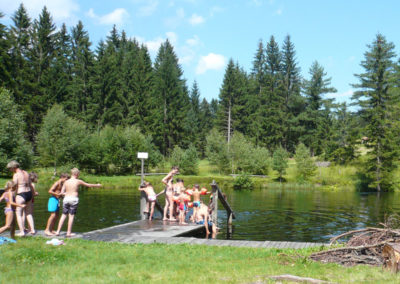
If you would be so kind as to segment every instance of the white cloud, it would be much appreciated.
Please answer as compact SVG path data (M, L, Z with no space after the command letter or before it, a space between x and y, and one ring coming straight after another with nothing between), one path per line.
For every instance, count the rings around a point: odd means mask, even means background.
M223 55L221 55L213 53L209 53L208 55L200 57L198 64L196 68L196 74L202 74L209 70L219 70L225 67L226 59Z
M198 36L196 35L194 35L193 38L191 38L187 40L186 39L186 44L189 46L196 47L194 46L199 46L200 44L200 40Z
M176 10L176 15L172 17L165 19L165 25L169 28L173 29L179 26L184 18L185 16L185 12L183 8L180 8Z
M215 6L211 7L211 8L209 12L210 17L212 17L219 13L223 12L224 10L224 8L218 6Z
M101 16L97 15L92 8L85 14L89 17L97 20L99 24L106 25L112 25L114 24L118 26L122 25L124 21L128 16L129 18L129 13L123 8L118 8L111 12L111 13Z
M147 0L149 1L145 1L146 5L140 7L138 13L139 16L148 17L146 16L151 16L156 10L158 6L159 2L156 0Z
M76 16L74 14L80 10L78 3L74 0L30 0L23 3L28 13L31 18L36 18L41 12L45 5L56 23L60 23L64 21L69 21ZM21 2L22 1L8 0L0 0L0 10L4 12L10 17L18 8Z
M205 19L201 16L196 14L194 14L190 17L189 22L190 24L194 26L195 25L199 25L203 23L204 23Z
M135 37L135 38L138 42L143 44L146 45L148 50L150 54L154 55L158 52L159 48L166 40L168 37L169 42L174 46L177 43L178 37L174 32L168 32L167 31L165 39L164 37L157 37L153 39L149 40L144 39L146 38L140 37Z

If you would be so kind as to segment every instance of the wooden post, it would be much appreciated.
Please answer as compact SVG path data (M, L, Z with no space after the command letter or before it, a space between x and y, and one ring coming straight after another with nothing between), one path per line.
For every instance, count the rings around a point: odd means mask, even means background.
M211 218L213 225L214 223L217 227L218 221L218 187L214 179L211 185L212 189L212 197L213 195L212 205L213 209Z
M143 191L141 191L140 204L140 210L141 220L144 220L148 218L148 212L146 213L145 214L145 210L147 206L147 197L145 192Z

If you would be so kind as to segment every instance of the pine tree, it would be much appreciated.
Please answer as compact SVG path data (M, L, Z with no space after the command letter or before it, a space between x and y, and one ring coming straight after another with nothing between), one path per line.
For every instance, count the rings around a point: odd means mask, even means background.
M183 74L176 55L170 42L168 40L160 46L154 65L154 81L155 87L152 105L154 105L152 121L153 136L156 144L164 155L168 153L176 145L180 145L186 135L182 121L186 118L189 104L189 98L184 79L181 78Z
M0 24L0 87L5 87L10 88L14 85L13 82L10 71L11 71L11 60L9 55L8 52L10 48L10 42L7 37L8 32L6 26L1 23ZM5 16L4 15L4 14L0 12L0 19Z
M33 75L30 68L29 61L26 59L29 58L30 48L31 21L23 4L22 3L12 17L13 24L10 29L9 38L12 48L10 51L11 69L11 75L14 81L13 86L11 90L14 96L14 101L20 106L18 107L26 112L29 111L26 106L29 99L28 95L32 92L31 84Z
M276 42L272 35L267 45L266 52L266 63L265 67L266 73L266 83L265 87L262 91L260 97L259 106L256 117L254 121L258 128L258 133L259 137L257 139L259 145L264 146L271 150L272 150L282 144L284 131L285 131L284 126L284 93L281 75L282 66L281 55L278 44Z
M70 37L67 31L66 25L64 23L60 30L55 34L54 53L54 59L51 66L50 75L50 79L51 83L48 87L48 92L51 96L51 101L55 103L59 104L63 103L69 99L68 93L69 87L71 80L71 47Z
M71 47L72 51L71 58L71 69L72 79L69 91L69 99L64 104L66 113L71 116L77 118L86 119L86 113L88 105L88 101L90 101L93 92L91 83L91 79L93 75L94 56L90 48L91 44L88 33L84 28L82 23L80 20L77 25L71 29Z
M363 61L361 62L364 72L356 75L360 83L353 86L359 89L353 96L361 110L362 115L367 123L364 131L369 140L366 146L370 151L368 154L368 160L364 165L364 170L370 181L369 186L379 191L392 189L393 185L392 173L396 166L396 160L398 156L398 148L396 141L398 135L398 131L396 123L395 108L399 101L399 96L398 91L394 90L394 81L395 65L392 59L395 57L394 44L387 41L383 35L377 34L375 40L369 45Z
M331 87L330 88L331 78L326 78L326 73L323 68L318 62L314 62L311 67L309 72L311 79L304 81L304 89L303 91L306 98L307 108L299 117L300 121L303 127L303 133L301 140L304 144L310 148L312 155L320 155L323 151L324 138L321 134L325 127L322 122L324 112L323 108L326 102L322 96L327 93L337 92L335 88Z
M285 111L284 127L285 131L283 141L283 147L290 152L294 152L295 147L297 144L300 133L298 133L299 126L297 117L302 110L304 105L304 101L300 94L301 82L300 69L296 60L296 54L294 44L293 44L289 35L287 35L284 41L282 49L282 76L285 98L285 102L284 113Z

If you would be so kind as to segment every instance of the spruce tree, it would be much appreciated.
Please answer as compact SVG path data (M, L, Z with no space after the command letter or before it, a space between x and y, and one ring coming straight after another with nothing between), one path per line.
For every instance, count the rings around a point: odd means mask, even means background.
M321 134L324 130L323 120L324 112L323 108L328 101L324 100L323 95L329 93L336 92L336 89L330 86L331 82L331 78L326 78L326 73L321 65L315 61L310 68L309 75L310 73L310 80L305 80L303 90L307 102L306 110L299 116L300 122L303 128L303 133L301 140L305 145L309 147L313 156L321 154L324 151L323 146L325 137Z
M399 96L398 91L394 89L394 81L395 65L392 59L395 57L394 44L387 41L383 35L377 34L375 40L369 45L363 61L361 62L364 72L355 76L361 81L353 86L359 89L353 96L367 125L363 131L368 138L366 146L369 150L368 159L364 165L364 170L366 175L370 182L369 187L374 188L378 191L393 189L393 181L392 177L393 171L396 167L396 162L398 155L398 148L396 141L398 134L398 129L395 122L397 119L395 109L399 101Z
M299 125L297 117L304 107L304 101L300 94L301 82L300 69L296 60L296 54L294 44L293 44L289 35L287 35L284 41L282 49L282 76L285 100L284 105L285 118L284 121L285 126L284 127L285 131L283 141L283 147L290 152L294 152L295 146L297 145L299 136Z
M93 75L94 55L90 48L91 44L88 33L84 28L82 23L80 20L77 25L71 29L71 47L72 51L71 58L71 70L72 78L69 91L69 99L64 104L66 113L74 118L87 119L86 114L88 103L92 97L93 89L91 83L91 79Z
M8 52L10 48L10 42L8 38L7 39L8 32L6 26L1 23L0 24L0 87L5 87L10 88L13 86L13 82L12 77L10 72L11 70L11 64L10 57ZM0 19L5 16L4 15L4 14L0 12Z
M180 146L186 135L183 122L187 115L189 104L189 98L186 86L185 81L182 77L183 73L181 67L178 63L178 59L170 42L167 39L160 47L154 65L154 83L155 85L153 99L152 133L156 144L164 155L168 153L176 145Z

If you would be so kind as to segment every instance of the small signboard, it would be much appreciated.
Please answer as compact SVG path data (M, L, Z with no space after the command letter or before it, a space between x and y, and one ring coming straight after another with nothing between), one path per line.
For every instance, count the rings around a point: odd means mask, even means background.
M138 152L137 154L137 158L140 159L148 159L148 153L146 152Z

